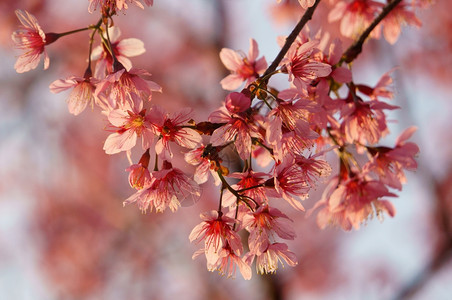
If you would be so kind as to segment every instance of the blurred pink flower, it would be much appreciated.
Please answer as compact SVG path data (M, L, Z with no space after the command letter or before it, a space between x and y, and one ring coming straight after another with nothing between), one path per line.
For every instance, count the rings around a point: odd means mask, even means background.
M382 21L384 38L391 44L395 44L401 32L401 26L406 24L418 27L422 26L422 22L418 19L413 11L408 10L408 7L412 7L414 5L401 1Z
M19 56L15 64L15 68L18 73L26 72L36 68L42 55L44 56L44 69L49 68L49 58L45 50L45 46L55 41L59 36L53 33L45 34L39 25L36 18L25 10L16 10L15 13L22 25L20 29L12 33L12 39L15 43L15 47L26 52L20 56Z
M347 1L338 1L333 9L329 12L328 21L331 22L341 20L340 29L341 34L347 37L354 38L356 37L368 27L374 19L377 13L379 13L384 4L371 0L349 0ZM380 35L380 30L381 26L377 26L371 33L371 37L378 38Z
M102 10L111 10L109 11L114 12L117 10L124 10L128 9L128 5L127 5L126 1L135 5L143 9L144 7L142 3L140 1L136 0L88 0L90 1L88 9L89 12L92 13L100 6ZM144 0L144 3L148 6L152 6L153 4L153 0Z
M374 100L365 102L358 98L356 101L352 101L343 106L341 113L343 120L342 127L344 131L346 139L349 143L357 142L363 145L367 143L374 144L378 142L381 137L385 136L388 132L385 115L382 109L390 109L392 110L400 107L391 105L384 102Z
M259 52L257 43L254 39L250 39L250 48L247 58L241 53L227 48L223 48L220 53L220 58L223 63L232 73L220 81L222 88L226 90L233 90L237 88L245 81L247 85L258 78L260 74L264 72L267 67L267 63L264 57L257 59Z
M374 148L368 147L369 152L373 155L371 160L366 168L377 173L381 181L391 187L401 190L402 188L402 183L406 183L406 178L403 169L414 171L417 169L417 163L414 156L419 153L419 147L414 143L407 141L416 130L416 127L410 127L403 132L398 138L394 148L382 147L376 147Z
M315 1L316 0L298 0L299 4L304 8L302 9L306 9L314 5ZM282 1L280 0L276 1L279 3Z
M314 207L311 211L319 207L323 207L319 212L317 218L317 222L320 228L324 228L330 225L342 227L344 230L359 229L361 223L372 217L376 213L379 218L382 218L382 213L384 212L391 216L395 216L395 209L389 201L381 199L383 197L395 197L396 195L389 192L385 185L380 181L367 179L364 175L353 173L350 178L343 178L340 182L338 175L332 179L325 190L320 201Z

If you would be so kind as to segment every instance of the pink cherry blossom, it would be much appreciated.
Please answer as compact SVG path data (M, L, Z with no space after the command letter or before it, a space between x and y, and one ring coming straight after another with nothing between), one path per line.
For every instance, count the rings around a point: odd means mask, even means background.
M26 11L20 10L16 10L15 13L22 25L20 29L16 31L12 34L12 39L15 43L15 47L26 52L19 56L15 64L15 68L18 73L23 73L36 68L42 56L44 56L44 69L49 68L49 58L45 50L45 46L55 41L58 37L58 35L50 33L51 34L45 34L38 23L36 18Z
M275 273L278 268L278 263L282 263L280 264L284 267L283 260L289 265L293 267L297 265L298 261L294 253L288 250L288 246L283 243L274 243L269 245L267 249L260 255L257 256L251 252L245 256L245 260L249 265L253 261L255 256L256 256L256 265L257 272L261 274Z
M88 0L90 1L88 9L89 12L92 13L98 8L100 7L102 11L109 10L111 11L109 12L114 12L117 10L124 10L128 9L128 7L127 2L131 3L143 9L144 7L142 3L140 1L136 0ZM144 3L148 6L152 6L153 4L153 0L144 0Z
M116 58L125 68L128 72L132 68L132 64L128 57L134 57L142 54L145 52L144 43L140 40L135 38L119 39L121 33L119 27L113 26L108 28L110 41L111 41L111 46ZM103 43L101 45L93 49L91 57L93 60L97 60L94 76L97 78L104 78L105 75L113 72L113 58L112 56Z
M250 107L251 103L251 99L247 96L242 93L234 92L227 95L225 101L225 106L230 113L237 113L246 111Z
M235 114L231 113L224 106L219 109L211 113L209 117L209 121L215 123L223 123L224 125L216 129L212 134L210 142L214 146L221 146L233 141L237 149L238 153L243 160L248 159L251 153L252 143L252 137L260 138L260 134L257 126L254 122L257 117L252 111L248 110L244 112Z
M303 9L306 9L313 6L315 2L315 0L298 0L299 3ZM282 1L280 0L276 1L279 3Z
M258 78L257 77L264 72L267 67L267 63L264 57L257 59L259 52L257 43L254 39L250 39L250 49L247 57L241 53L227 48L223 48L220 53L220 58L222 62L231 73L220 82L224 90L233 90L237 88L245 81L247 85Z
M133 93L138 95L143 99L151 100L152 94L153 91L161 92L162 90L158 84L148 79L152 75L144 70L132 68L129 72L124 68L109 75L98 83L95 92L95 96L98 96L103 93L106 95L109 100L112 107L123 106L131 99L130 95Z
M320 159L316 158L323 153L319 153L315 155L310 157L296 156L295 160L296 164L300 167L304 177L311 187L311 188L315 187L315 183L318 178L322 177L326 177L330 176L331 172L331 167L327 161Z
M204 240L204 250L207 260L208 265L216 265L220 256L221 250L228 245L235 254L241 255L243 248L240 237L233 229L233 225L236 223L235 219L219 214L216 210L201 214L200 216L203 221L194 228L190 234L189 237L190 242L199 242Z
M89 103L93 109L94 102L96 104L96 98L94 95L96 84L98 82L95 78L91 78L87 79L81 77L71 76L63 80L57 80L52 83L49 88L52 93L58 93L68 89L73 88L67 100L69 112L72 114L77 115L84 111Z
M215 264L208 264L208 270L210 271L219 270L220 274L227 275L228 278L235 278L236 270L238 266L240 272L245 280L251 280L252 274L251 267L241 258L236 254L227 243L226 246L221 249L218 254L219 258Z
M255 207L256 202L258 206L264 204L268 202L264 185L265 181L268 180L269 175L265 173L261 172L255 172L251 169L249 169L245 172L228 174L228 178L235 178L239 180L236 184L231 185L231 187L238 191L242 195L253 200L247 204L250 206ZM231 193L227 190L224 195L223 202L224 207L230 206L234 206L236 202L236 197Z
M407 9L413 5L402 1L382 20L383 28L383 34L385 39L391 44L395 44L401 32L401 26L406 24L419 27L423 24L416 16L414 12Z
M381 219L383 211L392 217L395 215L395 209L390 202L380 198L385 197L395 197L396 195L389 192L385 185L379 181L369 179L363 174L353 174L348 178L344 178L340 181L338 176L332 179L330 183L323 193L322 198L313 209L323 206L323 209L318 213L317 220L319 227L324 228L329 225L341 226L344 230L349 230L352 228L359 229L361 223L372 217L375 213Z
M304 148L312 146L314 141L318 136L318 134L310 129L310 125L308 121L311 112L318 111L315 102L307 100L298 100L297 102L289 101L278 101L278 105L269 113L267 118L266 141L273 146L274 154L276 160L281 161L286 155L300 153Z
M328 49L320 49L323 51L318 54L320 56L318 60L326 63L332 66L332 71L329 75L338 83L347 83L352 81L352 74L350 70L346 67L336 66L339 62L341 58L344 51L343 50L341 39L335 38L329 45Z
M390 105L386 103L374 100L366 102L358 99L357 101L352 101L344 106L341 112L343 119L342 127L345 133L346 140L350 143L357 142L363 145L367 143L374 144L378 142L381 137L385 136L388 132L385 115L382 109L396 109L399 107Z
M378 174L380 181L391 187L401 190L402 188L402 183L406 183L406 178L403 169L413 171L417 169L417 163L414 157L419 151L419 147L414 143L407 141L416 130L416 127L410 127L401 134L397 140L394 148L382 147L369 148L369 152L373 155L372 159L367 167Z
M136 145L137 139L141 137L142 143L142 147L144 150L149 148L155 136L154 128L150 121L150 113L146 113L146 109L143 109L143 104L141 100L137 95L133 94L132 97L135 103L131 106L113 110L108 113L108 119L111 124L116 127L116 131L108 136L104 145L104 149L107 154L114 154L123 151L127 151L131 149Z
M180 170L172 167L170 163L164 161L164 168L159 171L153 171L151 174L151 179L145 184L143 188L138 191L123 202L124 205L130 204L136 202L140 210L145 212L149 209L151 213L154 209L158 212L163 212L168 207L173 213L180 207L182 203L192 204L198 200L200 196L200 190L198 185Z
M281 63L289 75L289 81L293 83L300 91L305 91L312 81L320 77L326 77L331 73L332 69L330 65L313 59L312 55L318 44L318 41L310 41L302 44L294 43L286 54L286 58Z
M196 165L197 167L194 173L194 180L199 184L205 183L208 179L209 171L215 179L215 184L218 185L220 184L220 180L218 176L217 172L220 168L221 160L218 155L217 147L212 147L211 143L206 146L202 145L192 150L185 153L185 161L192 165Z
M269 196L276 198L282 198L288 202L291 206L300 211L304 211L304 208L301 204L297 199L306 199L308 196L309 187L301 169L296 163L295 165L292 158L289 157L276 166L274 172L274 190L268 190Z
M392 99L394 95L393 88L393 80L390 74L396 69L394 68L389 71L382 75L382 76L377 83L373 88L369 86L360 84L356 85L357 90L366 95L372 100L377 100L381 101L380 97L381 98Z
M357 36L369 26L383 6L383 4L372 0L348 0L346 1L338 1L335 6L330 12L328 16L328 21L331 22L341 20L340 29L341 34L347 37L353 38ZM380 26L378 26L373 31L371 36L377 39L380 35Z
M186 108L175 113L169 114L165 112L160 106L154 106L150 118L156 133L160 137L155 146L156 153L164 158L168 158L174 156L170 148L170 142L174 142L183 147L192 149L198 146L203 139L197 131L189 127L188 122L191 118L192 108Z
M151 178L150 172L149 172L148 168L150 157L149 148L142 156L138 164L133 164L125 170L129 172L129 183L132 188L139 190L143 188L146 184L150 182Z
M292 220L280 211L277 209L266 205L261 207L254 212L247 213L243 218L243 222L242 226L247 229L250 233L248 240L248 244L250 249L250 252L257 255L261 255L268 247L271 243L270 239L274 239L275 234L284 239L293 240L296 236L290 223Z

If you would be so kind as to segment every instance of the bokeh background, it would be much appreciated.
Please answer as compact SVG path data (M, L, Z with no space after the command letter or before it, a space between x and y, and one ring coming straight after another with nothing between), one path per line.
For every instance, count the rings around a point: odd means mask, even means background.
M12 48L11 33L20 25L13 10L25 9L35 15L46 32L63 32L95 23L98 17L87 12L88 1L70 0L1 0L0 5L0 109L2 113L0 119L0 299L264 299L450 299L452 276L452 98L452 18L450 1L440 1L417 13L423 24L422 28L405 27L399 40L393 47L383 40L368 42L354 65L354 82L374 85L383 74L393 68L395 96L393 103L403 108L390 114L392 134L383 141L391 146L402 130L414 124L419 129L412 139L420 145L418 172L408 174L408 182L393 202L397 210L397 217L370 221L358 231L344 232L338 229L319 230L313 218L306 218L305 214L291 213L298 237L290 246L300 260L297 267L280 268L275 275L262 276L254 274L252 280L244 282L239 273L236 279L229 279L207 271L203 257L192 262L191 256L198 246L189 244L188 235L199 221L199 213L217 207L218 190L205 185L202 199L195 205L180 209L177 213L143 214L134 206L122 207L122 201L134 192L127 184L127 160L124 155L107 156L102 149L107 122L97 110L87 110L77 117L69 114L65 100L67 94L52 95L47 88L52 81L74 74L82 76L88 51L88 32L63 38L48 47L51 62L48 70L37 69L25 74L17 74L13 67L17 53ZM262 54L271 62L279 51L276 36L288 34L302 13L296 1L256 0L155 0L154 7L143 10L134 7L114 18L124 37L136 37L144 41L147 53L132 59L134 65L149 70L164 90L164 94L155 94L154 101L172 112L184 106L195 107L195 120L203 120L219 106L225 95L219 84L226 73L217 53L224 47L248 51L249 38L256 38ZM311 25L315 30L324 22L329 8L329 1L322 1ZM322 191L321 184L305 203L308 208L313 206ZM177 158L176 165L189 169L183 159Z

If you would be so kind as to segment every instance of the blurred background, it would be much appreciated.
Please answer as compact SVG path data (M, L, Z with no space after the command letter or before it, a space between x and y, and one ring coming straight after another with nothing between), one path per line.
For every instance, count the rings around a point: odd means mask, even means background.
M97 109L88 109L76 118L68 113L65 99L69 93L51 94L47 86L56 79L83 74L88 51L88 32L66 37L47 47L50 58L50 68L43 72L41 64L36 70L18 75L13 68L18 53L13 50L11 34L20 25L13 10L25 9L36 16L45 32L64 32L95 23L99 16L87 12L88 1L24 0L1 0L0 5L0 66L0 187L0 299L291 299L450 299L452 276L452 102L450 98L452 77L452 18L450 1L440 1L417 13L424 25L420 28L404 27L402 35L393 47L383 40L368 42L354 65L354 81L374 86L382 75L393 68L395 99L390 103L403 107L389 115L391 134L384 142L391 146L403 130L413 124L419 128L412 139L421 147L418 172L407 174L408 182L393 202L397 210L397 215L382 222L372 220L358 231L344 232L339 229L319 230L313 217L307 219L304 213L288 213L295 222L297 239L288 245L301 262L297 267L280 268L275 275L262 276L254 274L250 281L244 281L238 273L236 279L229 279L207 271L203 256L192 262L191 255L199 247L189 243L188 236L194 226L200 222L199 213L216 208L218 191L204 184L203 197L197 204L171 212L143 214L133 205L123 208L122 201L134 192L128 185L125 169L128 165L125 155L108 156L102 150L107 122ZM195 108L194 120L205 120L211 111L219 107L225 95L218 82L227 74L217 54L224 47L248 52L250 37L259 43L261 53L270 63L278 52L277 35L288 35L302 14L297 1L255 0L155 0L154 7L142 10L134 6L114 19L124 38L134 37L143 40L147 53L132 59L133 64L152 73L154 81L163 86L164 94L154 94L153 101L173 112L186 105ZM310 25L314 29L324 22L331 4L323 0ZM321 184L304 204L308 209L318 200L323 188ZM178 167L190 169L181 157L175 163ZM138 160L140 153L134 153L134 160Z

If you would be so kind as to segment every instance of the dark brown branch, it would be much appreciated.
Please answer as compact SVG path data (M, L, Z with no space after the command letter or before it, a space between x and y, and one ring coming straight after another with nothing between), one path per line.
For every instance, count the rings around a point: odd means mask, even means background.
M355 41L344 53L339 64L343 62L349 63L353 61L362 51L362 47L365 41L373 30L402 0L393 0L384 7L382 11L377 17L361 35L358 40Z
M305 13L300 20L293 30L287 38L285 43L275 59L265 72L260 78L264 78L271 73L274 72L286 54L298 35L306 24L311 18L317 6L321 0L316 0L313 6L307 9Z

